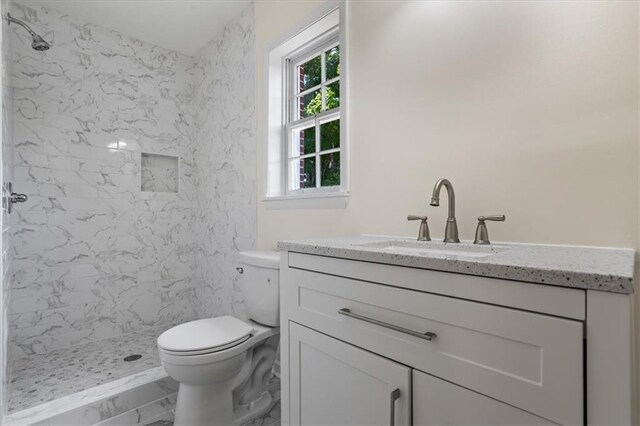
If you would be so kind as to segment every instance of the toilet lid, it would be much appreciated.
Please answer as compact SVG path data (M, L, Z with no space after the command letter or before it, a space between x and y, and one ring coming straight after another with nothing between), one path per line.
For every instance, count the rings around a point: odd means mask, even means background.
M250 325L236 318L229 316L223 316L221 317L211 318L193 321L176 326L166 331L159 336L157 340L158 346L169 351L182 352L190 352L215 349L221 347L229 347L233 343L243 341L255 330Z

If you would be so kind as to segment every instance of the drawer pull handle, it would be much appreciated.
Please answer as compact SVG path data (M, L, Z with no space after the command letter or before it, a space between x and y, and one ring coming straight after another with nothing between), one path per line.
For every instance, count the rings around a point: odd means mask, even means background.
M400 391L397 387L395 390L391 392L390 407L390 426L394 426L395 424L395 403L400 397Z
M349 308L343 308L338 310L338 314L356 319L390 329L429 341L434 340L437 336L437 334L430 332L423 332L425 333L418 332L381 321L368 317L351 312Z

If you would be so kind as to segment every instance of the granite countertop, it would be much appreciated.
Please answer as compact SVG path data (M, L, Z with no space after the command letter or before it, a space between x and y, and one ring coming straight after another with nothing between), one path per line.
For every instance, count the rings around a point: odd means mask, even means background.
M566 287L629 294L634 292L634 277L635 251L631 249L509 243L499 243L486 246L477 246L468 241L457 244L447 244L440 242L418 242L414 239L386 237L361 236L353 237L284 241L278 243L278 249L294 252L386 264L513 280Z

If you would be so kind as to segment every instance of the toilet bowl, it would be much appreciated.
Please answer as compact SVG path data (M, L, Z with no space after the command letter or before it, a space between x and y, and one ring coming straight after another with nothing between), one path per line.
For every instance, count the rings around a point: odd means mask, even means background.
M271 396L267 390L276 356L279 338L279 254L275 252L240 252L240 287L245 296L245 304L249 320L243 320L230 316L223 316L192 321L171 328L157 338L160 359L168 375L179 383L174 425L179 426L204 426L241 424L266 412L271 406Z

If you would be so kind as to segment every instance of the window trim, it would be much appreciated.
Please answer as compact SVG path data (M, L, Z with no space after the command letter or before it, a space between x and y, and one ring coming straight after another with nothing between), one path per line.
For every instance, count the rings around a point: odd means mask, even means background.
M348 44L346 27L347 9L345 0L332 1L320 8L304 22L284 36L268 45L265 52L265 100L265 130L263 147L264 183L264 194L262 200L268 208L343 208L347 205L349 182L348 100ZM316 56L317 51L329 47L331 43L340 44L340 76L334 80L340 80L340 107L297 121L295 127L305 124L309 125L318 120L324 120L339 113L340 119L340 186L309 188L289 190L288 180L289 170L289 132L293 127L288 123L291 112L290 95L286 90L292 77L288 67L294 61L303 63L306 55L310 59ZM335 79L326 80L325 86Z

